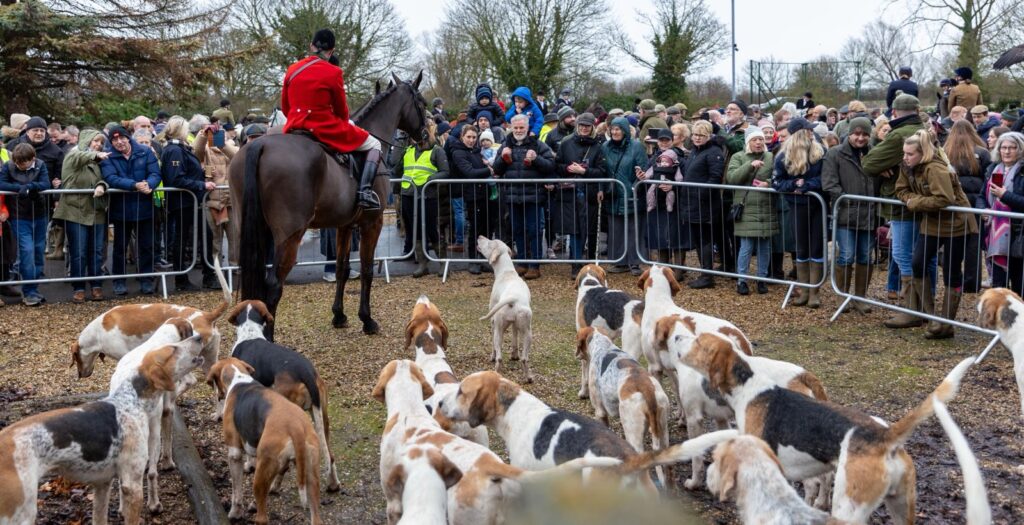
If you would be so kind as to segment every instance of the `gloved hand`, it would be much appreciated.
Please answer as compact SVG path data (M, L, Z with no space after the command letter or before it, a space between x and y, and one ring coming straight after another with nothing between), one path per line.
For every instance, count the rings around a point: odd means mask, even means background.
M19 191L18 195L21 197L28 197L31 195L29 186L23 186Z

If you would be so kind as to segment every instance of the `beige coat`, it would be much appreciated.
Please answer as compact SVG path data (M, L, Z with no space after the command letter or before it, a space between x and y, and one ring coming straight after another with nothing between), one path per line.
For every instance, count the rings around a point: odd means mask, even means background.
M203 166L206 180L211 181L220 186L228 184L228 167L233 156L238 151L238 147L230 141L226 142L225 148L219 149L212 146L212 138L207 138L205 131L200 131L193 142L193 149L196 156ZM219 189L212 191L207 200L207 206L217 210L222 210L231 207L229 191Z

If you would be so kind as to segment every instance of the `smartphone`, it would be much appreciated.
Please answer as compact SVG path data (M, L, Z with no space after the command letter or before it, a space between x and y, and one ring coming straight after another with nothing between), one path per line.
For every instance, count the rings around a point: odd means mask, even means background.
M225 147L225 132L222 128L213 133L213 143L214 147L221 148Z

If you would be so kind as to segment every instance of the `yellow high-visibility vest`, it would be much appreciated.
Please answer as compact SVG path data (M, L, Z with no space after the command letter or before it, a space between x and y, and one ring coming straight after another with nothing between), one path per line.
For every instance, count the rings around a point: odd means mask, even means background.
M403 163L403 180L401 184L402 189L406 189L410 187L410 183L409 179L418 187L423 186L432 175L436 174L438 170L431 161L431 156L433 149L429 149L422 152L417 159L415 152L415 146L409 146L404 156Z

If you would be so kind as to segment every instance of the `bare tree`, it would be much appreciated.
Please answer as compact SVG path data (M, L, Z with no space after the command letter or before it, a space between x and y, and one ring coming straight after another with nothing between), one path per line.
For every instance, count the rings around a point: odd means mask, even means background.
M451 25L444 25L436 33L422 36L422 47L425 51L421 59L421 65L426 74L427 92L445 100L449 109L456 110L458 105L468 103L472 97L476 86L482 79L489 78L488 65L481 55L473 48L472 41L466 38L463 32Z
M917 59L924 54L915 54L908 33L897 26L886 22L873 22L865 26L862 32L862 37L849 39L844 45L839 57L842 61L858 62L862 65L866 80L876 85L884 85L898 77L899 67L909 66L919 70L918 77L925 73L919 66L927 61Z
M607 15L609 8L605 0L505 0L498 9L494 4L477 0L455 0L447 10L444 25L461 28L463 37L471 40L476 53L481 55L505 89L525 85L536 91L542 89L549 91L567 78L567 72L577 66L599 72L607 67L607 49L598 44L607 32Z
M412 45L401 18L389 0L243 0L238 8L239 24L250 32L251 38L264 43L259 56L268 66L264 73L269 82L279 82L286 67L292 62L305 56L312 36L319 28L332 28L337 38L336 53L345 72L346 86L355 97L371 94L373 82L397 70L407 70L410 60Z
M910 13L902 24L911 28L924 27L933 38L927 49L938 47L954 47L957 51L957 64L967 66L979 72L983 59L995 55L999 50L985 49L991 40L1007 30L1015 30L1024 11L1024 6L1017 0L904 0ZM894 3L900 0L889 0Z
M638 20L647 21L650 27L649 42L653 50L654 58L649 58L638 52L631 37L621 30L616 33L615 42L621 50L639 64L652 72L651 87L656 97L662 100L676 100L686 98L686 76L707 69L727 48L725 41L721 36L726 28L713 14L703 0L654 0L654 13L637 12Z
M753 93L750 94L750 102L757 102L766 101L777 98L786 94L792 84L792 80L790 72L791 64L782 63L772 55L758 60L744 66L744 71L747 75L753 88Z

